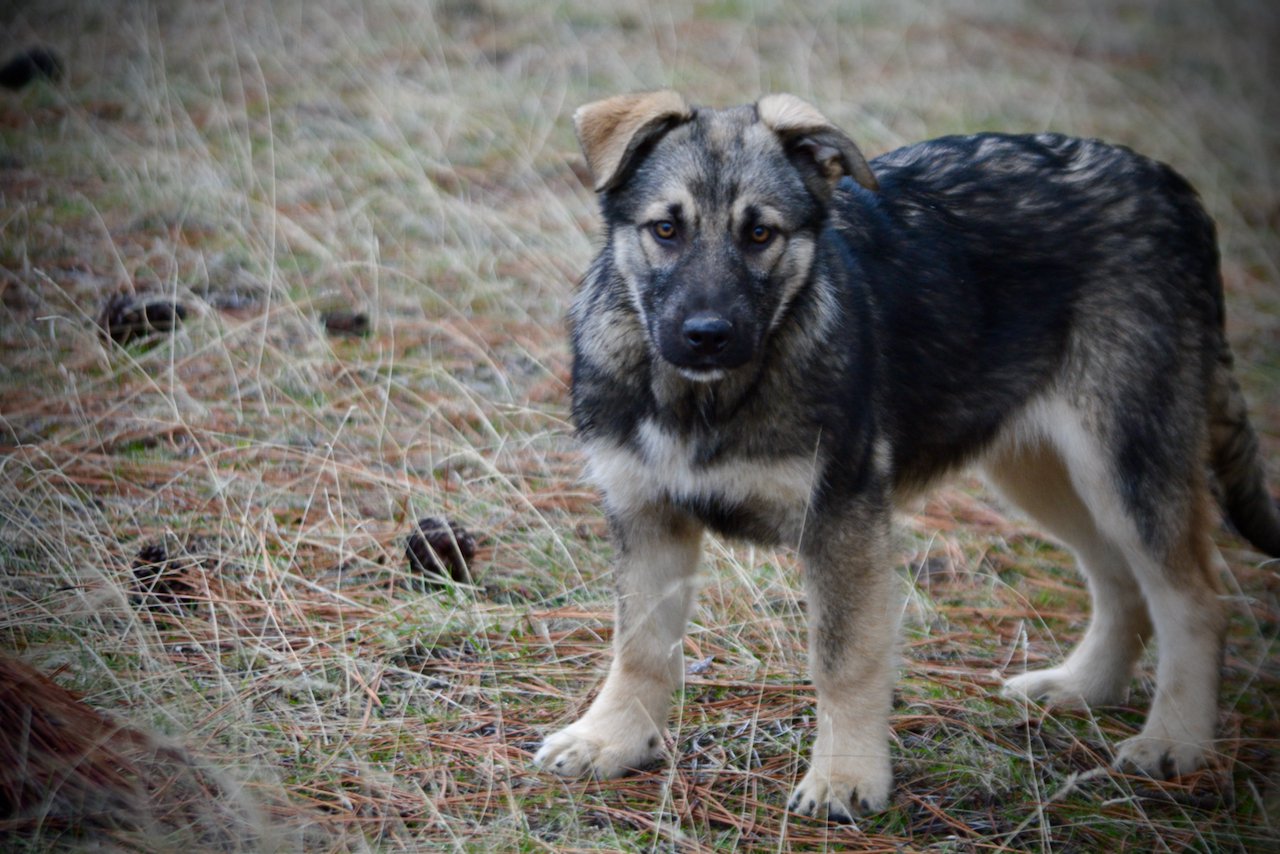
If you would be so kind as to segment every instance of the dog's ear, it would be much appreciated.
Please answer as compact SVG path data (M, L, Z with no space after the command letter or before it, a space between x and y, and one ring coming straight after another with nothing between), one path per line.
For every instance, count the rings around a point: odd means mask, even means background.
M869 190L879 190L879 185L866 160L854 142L812 105L793 95L775 94L760 99L755 106L760 120L780 138L788 155L802 167L802 172L811 177L810 187L824 197L829 195L840 178L847 175Z
M692 110L681 95L673 91L658 91L618 96L581 106L574 114L575 129L594 181L594 189L598 192L609 190L618 184L637 153L646 144L676 124L692 118Z

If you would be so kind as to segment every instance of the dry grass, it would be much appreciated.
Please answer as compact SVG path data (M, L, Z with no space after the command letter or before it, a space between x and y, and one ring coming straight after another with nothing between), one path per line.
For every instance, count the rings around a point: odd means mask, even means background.
M1276 484L1280 482L1280 218L1277 17L1264 3L1048 4L1035 12L1015 3L707 3L473 2L96 3L51 0L0 9L0 57L38 41L66 58L67 79L0 96L0 648L55 681L0 680L4 695L80 723L8 799L4 847L560 850L1261 850L1279 843L1277 572L1222 536L1238 595L1224 673L1221 760L1213 769L1167 785L1086 773L1141 722L1150 674L1137 681L1133 708L1054 716L992 697L1000 672L1056 658L1082 631L1087 598L1063 553L1003 516L974 482L944 492L906 523L899 559L905 601L903 672L894 719L897 787L892 808L850 830L792 818L782 808L813 725L800 633L803 609L791 556L715 545L686 651L692 671L675 721L672 766L615 783L560 783L528 769L539 736L574 713L602 672L610 630L608 547L594 497L583 489L567 414L567 358L561 316L597 226L567 117L577 103L618 91L674 84L700 102L731 103L786 89L818 102L872 153L946 131L1054 129L1114 139L1170 161L1194 181L1221 226L1233 340ZM478 535L475 586L428 586L407 568L403 538L422 515L446 515ZM183 302L191 312L172 335L117 345L94 322L110 295ZM116 777L129 795L88 808L76 789L51 785L64 755L67 786ZM367 336L326 335L322 313L365 312ZM9 726L2 756L36 746Z

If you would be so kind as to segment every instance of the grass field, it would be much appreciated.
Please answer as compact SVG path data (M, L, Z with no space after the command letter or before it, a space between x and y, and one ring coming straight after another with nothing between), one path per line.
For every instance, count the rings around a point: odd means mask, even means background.
M1148 658L1127 707L1055 715L996 697L1000 674L1059 658L1084 629L1088 598L1065 553L999 508L976 481L962 480L904 519L895 562L904 598L901 676L893 717L896 787L891 808L850 828L790 817L783 808L814 726L803 644L803 606L794 556L713 542L685 652L691 670L672 725L673 764L617 782L560 782L529 768L541 736L572 717L604 673L611 630L610 551L596 497L583 485L567 407L568 355L562 316L599 224L568 116L579 103L623 91L674 85L699 103L730 104L785 90L814 101L874 155L910 141L950 132L1056 130L1120 141L1172 163L1199 187L1220 228L1233 345L1273 480L1280 484L1280 14L1262 2L895 2L379 2L41 2L0 4L0 60L35 43L53 46L66 60L65 79L0 93L0 651L53 679L30 693L71 709L61 751L76 764L37 764L31 718L0 709L0 847L174 850L605 850L1264 851L1280 847L1280 575L1223 531L1233 601L1216 767L1168 784L1087 772L1139 726L1152 689ZM431 586L405 562L405 538L421 516L445 516L475 534L474 584ZM187 308L174 332L116 344L100 332L102 307L115 295ZM367 317L365 335L327 330L325 318L343 310ZM0 670L0 692L25 679Z

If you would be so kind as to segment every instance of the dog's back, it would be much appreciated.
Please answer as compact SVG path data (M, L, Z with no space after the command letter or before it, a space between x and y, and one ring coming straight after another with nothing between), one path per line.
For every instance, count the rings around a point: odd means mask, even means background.
M1169 168L1123 148L1055 135L1017 136L949 137L900 149L872 161L880 188L875 194L844 181L834 227L863 267L880 328L889 424L899 481L906 487L919 485L940 469L972 459L1035 396L1089 382L1088 371L1105 370L1117 393L1131 395L1126 405L1144 407L1147 395L1168 399L1151 385L1184 375L1193 388L1206 388L1221 345L1222 299L1213 226L1189 185ZM1098 393L1096 385L1075 394Z

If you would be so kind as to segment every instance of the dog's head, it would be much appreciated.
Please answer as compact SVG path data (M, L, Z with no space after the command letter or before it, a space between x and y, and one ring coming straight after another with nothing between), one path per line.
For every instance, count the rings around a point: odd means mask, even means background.
M689 380L712 381L752 361L810 275L817 239L836 185L846 175L872 191L877 183L855 143L811 105L791 95L770 95L752 105L724 110L693 109L674 91L619 96L586 105L574 114L575 127L602 202L615 269L627 284L654 351Z

